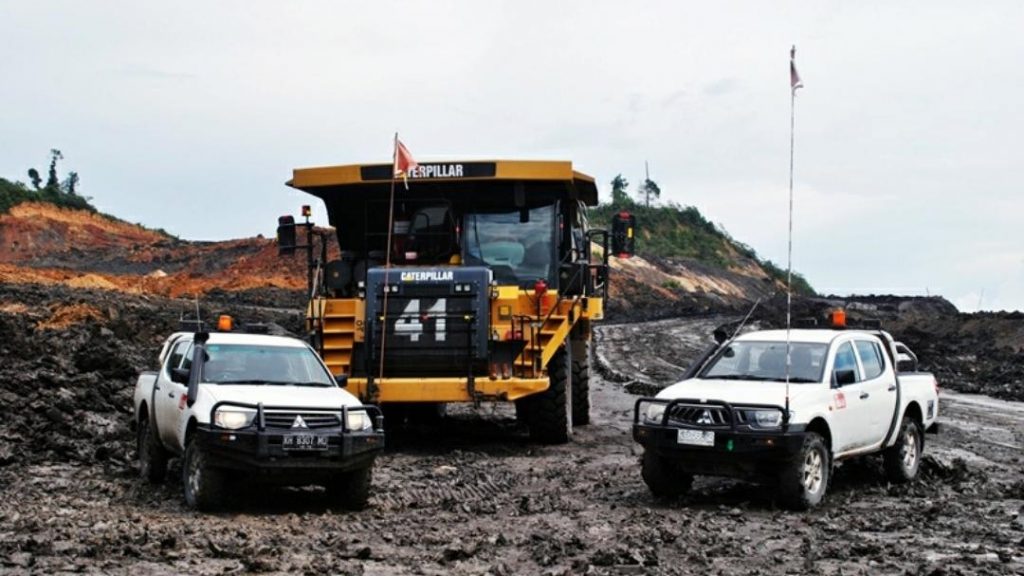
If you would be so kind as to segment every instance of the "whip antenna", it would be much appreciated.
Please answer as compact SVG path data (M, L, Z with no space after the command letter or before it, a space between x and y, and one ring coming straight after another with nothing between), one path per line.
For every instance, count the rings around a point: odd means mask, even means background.
M795 94L797 89L804 87L795 66L795 45L792 45L790 54L791 98L791 126L789 180L788 240L787 245L787 275L786 288L787 292L786 315L786 354L785 377L786 388L785 393L785 410L783 414L783 423L788 425L790 408L791 349L790 335L791 331L792 283L792 248L793 226L793 189L795 126Z

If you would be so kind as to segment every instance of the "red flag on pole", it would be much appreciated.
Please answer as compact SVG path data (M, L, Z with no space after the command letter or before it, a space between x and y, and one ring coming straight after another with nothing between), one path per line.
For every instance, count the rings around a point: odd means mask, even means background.
M791 89L795 94L795 90L803 87L803 85L800 77L795 66L795 46L792 46L791 51L790 72L791 70Z
M394 164L394 177L402 176L407 189L408 188L407 179L410 171L415 170L419 166L407 148L398 140L396 135L395 143Z

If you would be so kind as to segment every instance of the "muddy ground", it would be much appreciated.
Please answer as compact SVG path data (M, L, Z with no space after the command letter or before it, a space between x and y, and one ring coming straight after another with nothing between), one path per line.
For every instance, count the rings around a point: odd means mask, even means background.
M792 513L779 510L769 490L743 482L699 479L692 495L673 502L653 501L639 477L638 448L628 435L635 392L645 392L672 380L704 346L719 317L602 326L596 335L593 424L578 429L572 444L553 447L531 445L508 405L458 406L440 425L402 430L389 436L390 448L378 461L370 507L362 513L335 512L325 506L318 489L266 490L239 487L239 500L229 512L204 516L185 509L176 465L166 483L152 487L137 479L128 422L133 372L149 366L161 339L174 323L163 319L176 303L154 299L120 299L116 305L105 296L6 287L0 293L0 329L7 335L0 348L0 573L126 573L567 574L1024 574L1024 404L946 392L942 404L943 434L929 437L921 480L906 487L885 484L877 458L844 464L837 472L826 504L814 512ZM223 303L287 326L297 321L291 312Z

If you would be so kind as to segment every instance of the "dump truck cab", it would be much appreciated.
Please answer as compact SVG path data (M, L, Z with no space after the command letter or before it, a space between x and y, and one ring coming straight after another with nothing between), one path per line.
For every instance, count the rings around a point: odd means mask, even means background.
M574 170L570 161L457 161L420 164L405 180L395 180L391 163L296 169L288 185L323 199L340 250L336 258L312 257L312 224L281 218L278 237L282 253L290 253L302 238L295 229L305 227L311 272L307 325L310 339L334 374L347 378L348 390L362 399L384 404L513 401L535 440L550 442L568 441L572 426L589 422L588 349L592 322L601 319L607 290L609 252L626 257L632 253L632 216L617 215L616 233L589 229L585 210L598 202L594 179Z

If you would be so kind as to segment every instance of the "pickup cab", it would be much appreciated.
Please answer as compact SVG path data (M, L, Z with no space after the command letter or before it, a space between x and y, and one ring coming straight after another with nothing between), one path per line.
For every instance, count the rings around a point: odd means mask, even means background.
M227 492L251 480L287 485L324 484L333 502L347 509L363 509L369 495L374 460L384 446L383 421L377 408L365 405L339 385L315 352L304 342L290 337L232 332L178 332L166 339L161 352L159 370L140 374L134 392L134 419L141 476L152 482L163 481L169 457L183 457L182 470L185 500L189 506L205 511L221 507Z
M899 371L906 363L917 365L911 351L883 331L816 329L753 331L723 342L694 366L684 380L661 390L655 397L638 399L634 409L633 438L644 446L642 477L654 495L664 497L681 495L689 489L695 474L746 478L776 484L782 505L800 511L818 505L825 495L835 462L852 457L883 453L885 473L892 482L908 482L916 477L924 444L924 431L937 431L938 385L932 374Z

